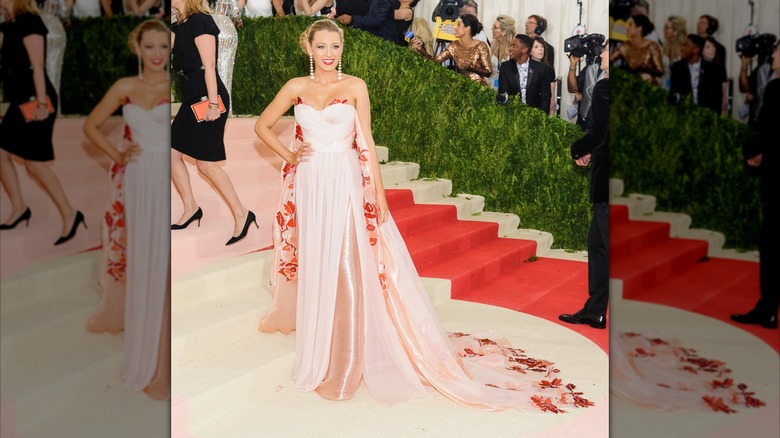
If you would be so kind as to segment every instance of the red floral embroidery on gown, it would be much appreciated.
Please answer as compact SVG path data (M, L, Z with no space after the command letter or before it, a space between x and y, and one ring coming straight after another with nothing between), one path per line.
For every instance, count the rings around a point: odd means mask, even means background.
M132 162L124 166L114 163L111 173L111 192L103 230L104 262L101 270L103 297L100 308L90 321L90 330L109 324L119 325L124 328L124 357L122 367L122 382L125 387L137 391L144 390L151 398L164 399L170 398L170 248L169 244L170 222L170 143L169 139L170 119L169 100L165 99L148 109L127 99L123 100L124 134L119 150L124 150L131 142L136 143L141 151Z
M393 404L415 397L427 397L436 391L461 404L487 410L513 409L558 413L593 405L573 384L562 381L559 369L551 362L526 356L524 351L497 340L461 333L447 333L440 325L403 240L391 216L381 227L377 224L376 193L366 142L355 109L347 100L335 100L323 109L314 108L298 98L295 102L295 133L290 150L296 150L304 140L311 144L315 154L295 167L287 163L282 170L282 191L274 225L273 303L258 328L265 332L296 333L296 353L293 373L294 387L304 391L316 390L323 397L336 400L351 398L362 380L371 394L382 403Z
M610 392L624 400L637 405L666 411L681 410L708 411L731 413L744 409L760 407L766 405L743 383L736 383L726 363L719 360L700 357L695 349L684 347L680 341L664 333L643 334L631 332L617 333L610 357Z

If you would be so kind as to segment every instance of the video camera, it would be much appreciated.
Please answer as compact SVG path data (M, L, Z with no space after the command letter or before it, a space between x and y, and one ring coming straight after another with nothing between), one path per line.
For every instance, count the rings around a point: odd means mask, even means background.
M638 1L635 0L610 0L609 7L609 15L616 20L627 20L631 15L631 11Z
M593 33L595 34L575 35L566 39L564 42L564 52L571 53L571 55L579 58L586 57L586 62L590 63L594 62L601 55L606 37L602 34Z
M742 55L750 57L759 55L759 62L762 63L765 58L772 55L771 54L777 39L775 35L767 33L761 34L748 34L736 40L736 51Z
M440 0L440 1L433 11L432 21L436 21L437 18L441 18L442 21L451 20L455 20L459 18L460 10L463 6L464 2L463 0Z
M458 40L455 36L456 21L459 17L460 11L464 4L463 0L440 0L433 12L431 20L435 22L433 35L436 40L453 41Z

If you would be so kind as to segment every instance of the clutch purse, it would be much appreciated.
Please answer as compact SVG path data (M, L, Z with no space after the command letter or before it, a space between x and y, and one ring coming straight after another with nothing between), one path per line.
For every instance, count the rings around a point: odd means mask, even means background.
M208 108L209 102L207 97L203 97L201 101L197 103L190 105L192 110L198 123L199 123L205 120L205 113ZM218 96L218 100L219 110L221 114L226 112L225 106L220 96Z
M33 114L38 105L37 101L33 99L28 102L18 105L25 121L29 123L29 122L33 121ZM46 99L47 109L50 114L55 112L53 105L48 95L47 94Z

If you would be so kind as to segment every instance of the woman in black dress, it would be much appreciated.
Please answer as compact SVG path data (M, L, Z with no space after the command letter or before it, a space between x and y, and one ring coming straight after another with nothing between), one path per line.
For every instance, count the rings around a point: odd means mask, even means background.
M0 9L6 21L0 26L0 37L2 66L0 70L2 74L6 97L10 104L7 112L0 123L0 179L11 200L12 212L6 223L0 224L0 230L13 229L24 220L28 227L31 213L22 195L18 176L11 156L15 155L24 160L26 169L46 190L58 208L63 220L62 234L54 245L63 244L74 237L79 224L86 226L83 214L73 208L57 176L45 162L54 160L52 137L58 101L57 94L45 71L47 29L32 0L0 0ZM30 122L25 121L20 105L32 101L36 102ZM47 96L51 102L52 113L48 109Z
M203 215L194 198L187 168L183 160L183 154L195 158L198 169L212 184L227 203L234 217L235 223L233 236L225 245L230 245L244 238L251 223L257 224L255 214L244 207L237 195L229 177L216 162L225 160L224 131L228 116L228 112L220 113L218 99L222 100L225 109L230 107L230 98L226 88L219 76L216 66L218 52L217 37L220 31L209 12L199 0L172 0L172 11L178 21L172 25L172 51L177 60L183 93L182 105L171 126L171 177L184 205L184 214L178 222L172 225L173 230L186 228L191 222L198 220L198 225ZM203 122L198 122L190 106L203 100L209 99Z

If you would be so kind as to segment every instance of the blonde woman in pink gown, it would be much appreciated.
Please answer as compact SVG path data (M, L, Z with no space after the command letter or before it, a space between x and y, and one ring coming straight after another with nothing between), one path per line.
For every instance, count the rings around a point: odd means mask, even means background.
M328 400L350 399L363 381L374 398L389 405L437 392L459 403L485 410L513 409L560 412L593 404L556 376L559 371L551 362L529 358L520 350L498 342L461 333L446 333L440 324L388 208L372 134L369 94L364 80L340 72L344 40L342 30L330 20L318 20L301 35L301 46L310 59L310 76L290 79L260 116L254 129L260 138L284 159L282 194L274 228L275 258L272 280L274 296L270 311L260 320L259 329L266 332L296 333L296 354L293 374L294 386L303 391L315 391ZM294 105L295 137L289 150L274 133L271 127Z
M170 188L169 176L170 162L170 82L167 65L170 55L170 33L166 25L158 20L148 20L141 23L130 35L129 44L143 66L138 76L119 79L109 90L85 121L84 131L88 138L112 159L111 176L112 191L108 209L104 217L103 242L104 259L101 270L102 301L98 310L89 320L88 330L95 333L108 332L116 334L124 330L124 357L122 369L123 386L135 391L143 390L152 398L163 400L170 398ZM124 122L123 142L117 147L111 144L99 128L121 106Z

